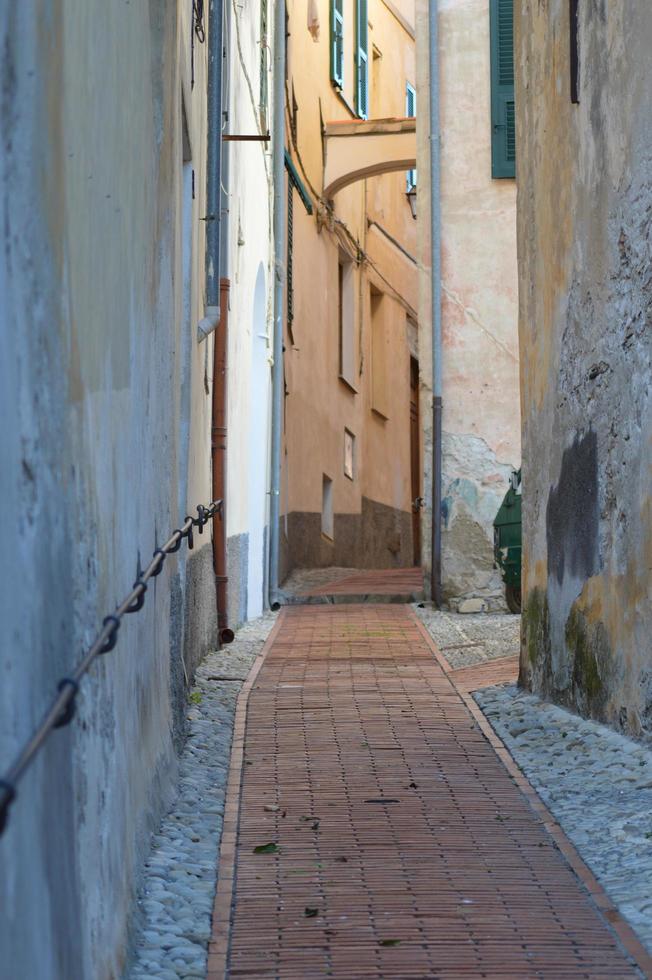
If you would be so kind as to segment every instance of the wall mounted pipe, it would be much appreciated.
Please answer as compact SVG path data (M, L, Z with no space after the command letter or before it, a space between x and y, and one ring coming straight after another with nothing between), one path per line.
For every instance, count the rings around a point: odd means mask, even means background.
M219 328L215 334L214 342L211 444L212 454L212 482L213 494L219 488L220 500L225 501L227 473L227 419L228 315L230 282L223 277L220 282L220 298L221 316ZM233 642L234 635L228 624L228 587L226 542L227 538L227 509L223 503L222 520L213 524L213 557L216 593L219 643Z
M222 128L222 71L223 49L223 0L209 0L208 11L208 77L207 81L208 115L206 208L206 249L205 262L206 296L205 315L198 325L198 341L205 340L210 333L216 330L220 322L220 227Z
M284 271L283 256L285 240L285 113L286 5L284 0L279 0L275 5L274 35L273 114L272 149L273 161L273 222L274 244L274 316L272 392L271 448L270 511L270 544L269 593L268 600L270 608L279 608L280 513L281 461L284 384L283 353Z
M439 106L440 97L439 74L438 0L428 2L429 92L430 199L431 287L432 357L433 387L433 476L432 499L432 599L438 608L442 603L442 532L441 525L442 491L442 343L441 316L441 213L440 190L440 129Z
M211 444L212 487L220 489L220 499L224 501L221 521L213 529L213 561L215 581L218 633L220 644L231 642L235 637L228 625L227 525L227 456L228 410L227 392L229 283L228 273L228 197L224 191L223 180L228 178L228 153L222 154L223 106L224 9L221 0L211 0L209 11L209 67L208 90L209 134L207 162L206 297L206 316L199 326L200 340L214 330ZM225 6L227 23L229 4ZM227 211L223 210L226 198Z

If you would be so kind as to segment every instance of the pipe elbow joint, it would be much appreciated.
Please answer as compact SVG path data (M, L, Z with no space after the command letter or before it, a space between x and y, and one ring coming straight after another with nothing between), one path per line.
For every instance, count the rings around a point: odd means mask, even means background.
M206 339L209 335L216 330L220 323L221 315L219 306L210 306L205 308L205 315L199 323L197 327L197 339L199 343Z

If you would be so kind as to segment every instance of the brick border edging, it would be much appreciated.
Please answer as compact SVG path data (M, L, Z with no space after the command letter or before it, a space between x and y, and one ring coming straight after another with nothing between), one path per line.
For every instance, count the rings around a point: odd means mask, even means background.
M251 667L238 695L234 719L231 752L225 798L224 816L218 862L218 878L212 918L211 935L208 949L207 980L224 980L227 973L229 944L236 875L236 856L245 737L249 694L286 615L285 608L282 608L260 652Z
M648 952L580 855L555 818L546 806L533 786L518 766L508 749L491 726L470 692L466 693L457 686L454 679L454 672L445 657L441 654L427 628L414 610L410 608L410 612L430 649L456 691L472 715L481 731L538 817L577 877L586 889L608 927L614 931L624 949L645 977L652 977L652 955Z

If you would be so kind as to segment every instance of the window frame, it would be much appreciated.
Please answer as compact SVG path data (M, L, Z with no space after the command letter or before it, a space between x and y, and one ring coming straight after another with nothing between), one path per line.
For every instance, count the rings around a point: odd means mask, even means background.
M330 23L330 69L331 81L341 93L344 88L344 0L331 0Z
M367 0L356 0L356 36L355 57L356 79L356 112L359 118L364 119L369 118L369 42L368 19L368 5Z
M416 100L417 96L416 89L411 83L406 81L405 93L406 91L405 104L406 118L416 118L417 105ZM416 167L406 171L406 193L408 193L417 187L417 174ZM409 111L412 107L412 112Z

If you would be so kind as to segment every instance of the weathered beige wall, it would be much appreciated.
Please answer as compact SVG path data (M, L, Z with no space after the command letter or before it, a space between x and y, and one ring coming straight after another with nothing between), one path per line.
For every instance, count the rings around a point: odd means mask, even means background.
M0 608L5 640L0 646L0 768L3 772L34 730L62 677L68 675L119 598L128 593L140 567L190 510L210 499L210 396L204 388L204 350L196 342L196 323L202 315L206 52L197 45L194 90L190 84L191 7L172 2L117 4L94 0L37 0L27 5L0 2L0 206L3 214L0 256L0 523L7 556L0 579ZM171 796L175 777L174 739L184 722L184 673L217 637L209 533L189 553L184 547L150 584L143 611L123 621L115 650L97 661L80 687L74 724L55 732L23 779L0 845L0 943L3 975L48 980L121 977L125 964L138 875L152 831ZM181 107L185 100L192 160L185 159Z
M472 594L500 601L503 585L493 567L493 520L506 490L510 469L520 463L519 379L517 322L518 302L516 251L516 188L514 180L493 180L491 171L489 0L439 0L441 170L443 441L443 585L446 598ZM425 445L427 503L431 498L431 368L429 161L427 3L417 3L419 79L418 141L420 262L422 269L419 311ZM430 562L430 512L424 520L426 565Z
M548 697L636 734L652 732L652 664L649 641L651 623L652 511L650 506L652 419L651 321L652 101L650 47L652 8L646 0L580 5L580 105L570 104L568 4L528 2L521 4L516 20L519 171L520 331L524 445L524 642L521 666L521 682Z
M310 192L316 212L308 217L296 192L294 200L294 319L292 337L286 336L285 370L286 374L284 481L283 509L287 514L286 567L294 561L326 564L336 560L350 565L365 560L378 564L411 563L409 437L409 352L407 344L407 315L416 318L415 226L405 194L405 174L391 174L350 185L335 196L333 213L329 215L322 200L323 168L320 111L324 122L355 118L348 104L331 86L329 62L329 3L320 1L320 37L316 43L307 29L305 3L290 2L289 90L297 98L297 143L291 150L294 162ZM369 4L370 93L375 91L373 109L384 116L404 116L406 82L414 80L414 42L410 31L381 0ZM341 251L353 258L356 328L356 375L353 389L339 379L338 297L338 255ZM381 419L371 408L371 370L370 287L385 293L390 369L387 420ZM323 473L334 479L335 545L324 542L319 533ZM344 428L356 435L356 475L353 482L343 474ZM372 521L376 520L379 542L369 542ZM346 57L345 72L351 81L354 66ZM375 87L377 71L383 72L382 88ZM372 58L373 45L382 58ZM304 548L307 538L316 544ZM292 552L292 538L299 542ZM359 532L366 520L367 532Z

